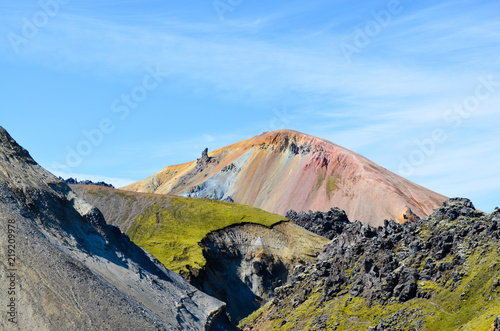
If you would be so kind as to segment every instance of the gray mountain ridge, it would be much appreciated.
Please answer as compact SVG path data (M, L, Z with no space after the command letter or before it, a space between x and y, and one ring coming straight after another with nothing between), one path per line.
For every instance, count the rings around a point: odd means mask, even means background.
M18 145L4 129L0 127L0 294L0 299L3 313L0 319L0 330L207 330L226 329L225 304L201 292L186 282L181 276L168 270L149 254L134 244L116 227L107 224L99 210L76 195L69 186L38 165L24 148Z

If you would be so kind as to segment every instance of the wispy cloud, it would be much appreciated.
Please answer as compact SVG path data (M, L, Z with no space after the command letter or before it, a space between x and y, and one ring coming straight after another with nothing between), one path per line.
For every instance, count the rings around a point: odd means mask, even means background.
M332 101L339 99L344 102L349 102L349 98L356 99L398 97L434 94L438 91L449 94L473 73L463 72L433 71L419 64L409 65L395 65L390 59L386 61L370 57L361 58L351 65L346 64L343 58L335 53L336 45L323 45L321 41L305 50L285 38L268 41L250 36L242 39L235 34L227 32L223 26L212 24L198 24L188 25L168 20L160 26L150 27L123 25L108 21L71 14L63 16L52 25L50 30L26 50L24 56L36 61L57 61L58 65L72 70L76 67L86 71L90 68L115 72L134 69L146 63L159 63L183 80L189 79L190 84L208 84L225 98L229 91L237 98L249 95L266 99L280 95L284 98L287 91L331 96ZM421 43L412 53L426 46L425 35L413 41L413 45ZM396 57L404 58L404 51ZM335 40L335 31L330 33ZM302 38L297 34L296 39Z
M444 128L451 140L439 146L438 152L418 169L413 179L422 184L431 183L435 190L447 191L475 186L491 192L498 175L490 165L499 163L491 144L500 145L498 134L489 126L499 119L498 104L500 96L496 95L482 104L457 132L442 120L445 110L474 92L478 76L491 74L499 81L500 23L497 18L498 3L485 1L403 2L403 9L349 64L338 47L371 19L370 12L384 9L385 2L373 2L358 6L346 1L319 1L272 4L267 11L259 10L258 4L247 2L221 24L208 2L205 16L175 11L155 11L153 5L146 11L112 13L96 9L117 5L115 1L104 4L72 6L58 16L18 55L14 55L6 38L0 42L1 59L41 64L53 70L84 73L118 80L142 72L145 65L159 65L170 74L169 83L179 89L195 91L221 100L248 105L258 110L258 117L249 126L269 127L274 107L288 106L290 114L286 119L290 127L340 143L375 160L393 171L397 171L399 157L406 155L413 147L415 139L423 139L435 128ZM191 133L168 143L143 139L132 145L114 147L123 152L176 162L189 161L205 147L214 149L246 137L246 133L254 133L244 124L228 129L229 134L215 134L211 131ZM18 7L3 3L0 18L6 23L0 30L1 35L19 27L20 17L31 14L34 7L24 6ZM311 12L314 19L303 25L295 24ZM474 155L473 166L482 169L474 172L470 166L456 166L472 162L467 155ZM142 6L142 2L129 0L127 6ZM467 174L460 185L460 173ZM471 142L470 136L478 138Z

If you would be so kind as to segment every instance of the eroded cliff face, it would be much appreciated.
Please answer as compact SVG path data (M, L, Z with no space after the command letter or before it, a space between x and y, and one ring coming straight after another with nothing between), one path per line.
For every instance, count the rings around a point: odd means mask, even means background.
M282 216L272 214L250 206L214 200L169 196L157 194L147 194L93 186L76 185L72 187L79 195L99 208L110 223L117 226L130 236L131 240L152 254L169 269L184 275L188 273L190 269L199 269L206 264L199 244L209 233L235 224L248 223L260 224L268 227L287 219Z
M328 210L333 207L338 207L345 211L350 219L377 226L382 225L384 219L393 219L398 222L427 216L447 198L407 180L387 170L362 156L323 139L289 130L281 130L273 132L267 132L255 137L208 153L206 149L198 160L180 165L170 166L148 178L128 186L123 189L141 192L178 195L232 201L260 208L267 211L284 215L290 208L297 211ZM410 208L414 214L407 215Z
M188 330L201 330L218 326L213 321L223 323L225 304L197 290L178 275L168 270L150 255L134 244L115 227L107 224L99 210L79 197L64 183L39 166L31 157L28 152L17 144L4 129L0 127L0 279L1 305L13 302L15 307L9 310L13 315L12 321L1 316L0 330Z
M204 292L219 299L227 304L227 310L235 324L273 298L275 288L285 284L291 271L296 264L312 262L328 240L305 230L289 222L284 222L269 228L260 225L252 224L236 225L210 233L201 243L207 263L202 270L193 272L190 277L191 283Z

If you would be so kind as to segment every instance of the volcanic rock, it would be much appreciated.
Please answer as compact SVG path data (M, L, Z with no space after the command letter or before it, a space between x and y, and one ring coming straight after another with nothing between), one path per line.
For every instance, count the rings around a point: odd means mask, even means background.
M446 326L439 330L455 330L459 319L463 325L470 322L485 326L493 324L493 316L487 312L498 311L500 294L498 275L499 270L500 232L497 219L499 210L487 215L475 209L470 200L462 198L453 198L446 201L430 215L418 221L399 224L393 221L385 221L383 226L376 228L356 222L345 224L340 234L324 247L315 264L296 266L287 284L276 289L272 305L255 315L243 326L244 330L266 330L281 325L301 330L306 324L308 329L321 329L320 325L328 320L328 328L342 325L344 329L369 330L428 330L430 323ZM311 320L318 324L314 328L307 323ZM495 318L495 327L499 329L499 318ZM469 311L472 315L462 315L462 311ZM477 311L469 310L477 303ZM416 298L421 300L410 305ZM376 311L375 321L372 315Z

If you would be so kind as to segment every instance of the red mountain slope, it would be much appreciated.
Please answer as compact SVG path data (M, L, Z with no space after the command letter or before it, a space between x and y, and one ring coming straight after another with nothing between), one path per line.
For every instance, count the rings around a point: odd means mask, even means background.
M318 210L323 211L335 206L345 210L350 220L356 220L374 225L381 225L384 219L392 219L402 222L409 208L420 217L428 215L447 198L413 183L381 167L362 156L323 139L289 130L281 130L273 132L267 132L255 137L217 150L208 154L204 153L200 159L189 163L168 167L154 175L124 188L128 190L143 192L169 194L225 200L229 200L261 208L267 211L283 214L290 209L299 211Z

